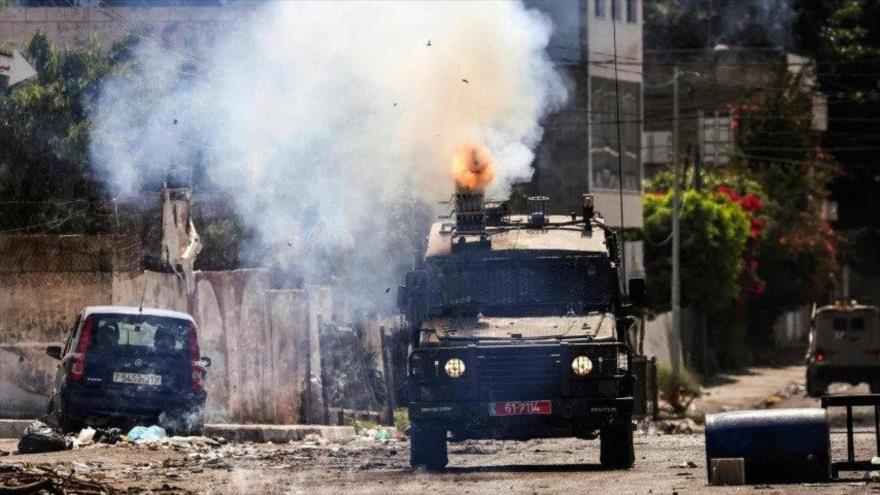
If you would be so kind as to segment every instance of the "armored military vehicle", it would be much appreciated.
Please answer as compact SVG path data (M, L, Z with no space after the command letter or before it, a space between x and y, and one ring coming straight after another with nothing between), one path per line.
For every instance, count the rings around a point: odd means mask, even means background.
M644 279L630 279L628 299L621 289L621 267L617 236L593 210L593 196L584 195L582 212L568 216L548 215L545 198L534 198L534 213L511 216L505 203L484 203L483 194L460 189L455 196L455 220L433 224L421 267L406 276L406 285L399 288L398 302L406 317L410 338L408 382L412 466L436 470L447 466L447 442L469 439L525 439L568 436L601 441L601 464L609 468L629 468L634 462L632 423L635 394L645 380L634 371L637 359L626 335L645 296Z
M806 358L806 386L809 396L818 397L825 393L829 384L833 382L845 382L855 385L859 383L868 383L872 393L880 393L880 312L876 306L840 302L836 304L822 307L815 311L809 335L809 343Z

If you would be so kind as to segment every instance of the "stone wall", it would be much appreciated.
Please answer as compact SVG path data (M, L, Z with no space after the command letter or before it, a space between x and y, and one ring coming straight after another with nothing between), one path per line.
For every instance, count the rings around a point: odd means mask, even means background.
M129 33L151 44L197 51L210 45L216 37L235 27L253 11L253 5L244 4L240 6L214 7L8 7L0 10L0 42L10 41L21 47L37 28L44 30L51 41L61 45L81 46L95 40L105 49Z
M329 287L311 287L301 290L271 290L268 270L256 269L216 272L195 272L195 292L187 297L183 279L174 274L129 269L131 260L113 250L127 246L127 238L115 236L24 236L0 239L0 387L0 417L33 417L44 413L57 361L45 355L45 346L60 342L82 306L110 304L153 307L190 312L199 326L201 352L213 360L208 372L207 420L214 421L285 423L324 423L328 417L321 388L321 355L319 333L322 324L332 322L337 313Z

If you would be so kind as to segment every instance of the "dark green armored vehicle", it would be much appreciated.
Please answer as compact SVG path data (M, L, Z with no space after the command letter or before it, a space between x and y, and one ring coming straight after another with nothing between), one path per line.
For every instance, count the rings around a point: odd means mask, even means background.
M634 462L632 420L635 408L643 407L644 361L634 355L626 336L645 294L644 279L630 280L628 301L621 291L620 253L615 235L593 211L592 197L584 194L580 215L550 216L542 207L530 215L508 215L505 203L484 203L482 194L459 190L455 197L455 220L433 224L421 268L409 273L397 297L411 334L408 373L409 412L411 420L411 465L432 470L443 469L447 463L447 442L468 439L525 439L555 437L600 438L602 466L628 469ZM545 205L547 198L533 198Z

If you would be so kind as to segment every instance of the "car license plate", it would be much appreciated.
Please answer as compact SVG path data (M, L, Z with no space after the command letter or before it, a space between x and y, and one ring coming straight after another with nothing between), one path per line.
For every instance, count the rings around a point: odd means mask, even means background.
M127 373L123 372L114 372L113 377L113 382L118 383L145 385L152 385L157 386L162 384L162 376L154 374Z
M508 416L531 415L550 415L552 412L552 402L549 400L541 400L537 401L518 401L498 402L490 403L490 414L493 416Z

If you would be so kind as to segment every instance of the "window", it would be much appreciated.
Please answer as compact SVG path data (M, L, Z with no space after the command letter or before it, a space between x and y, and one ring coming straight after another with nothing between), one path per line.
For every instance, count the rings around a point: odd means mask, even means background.
M636 0L627 0L626 5L627 3L627 22L632 23L636 23L638 18L638 14L637 9L638 8Z
M620 0L610 0L611 2L611 10L612 18L616 20L618 20L621 18L620 5L619 6Z
M658 163L656 164L670 163L671 159L671 131L645 131L642 136L643 142L643 154L645 163Z
M180 319L147 315L100 314L91 316L94 320L90 344L90 351L98 350L107 353L137 354L145 352L172 353L188 350L189 346L189 332L190 322Z
M837 317L833 319L833 330L838 331L843 331L847 330L847 318Z
M864 318L860 317L850 319L850 330L860 331L865 329Z
M701 113L699 117L700 134L698 137L700 145L701 157L704 163L711 163L717 165L724 165L728 163L729 159L729 154L732 143L731 120L730 116L714 112L714 115L704 115Z
M604 4L605 0L594 0L594 13L595 17L605 17L605 11Z

